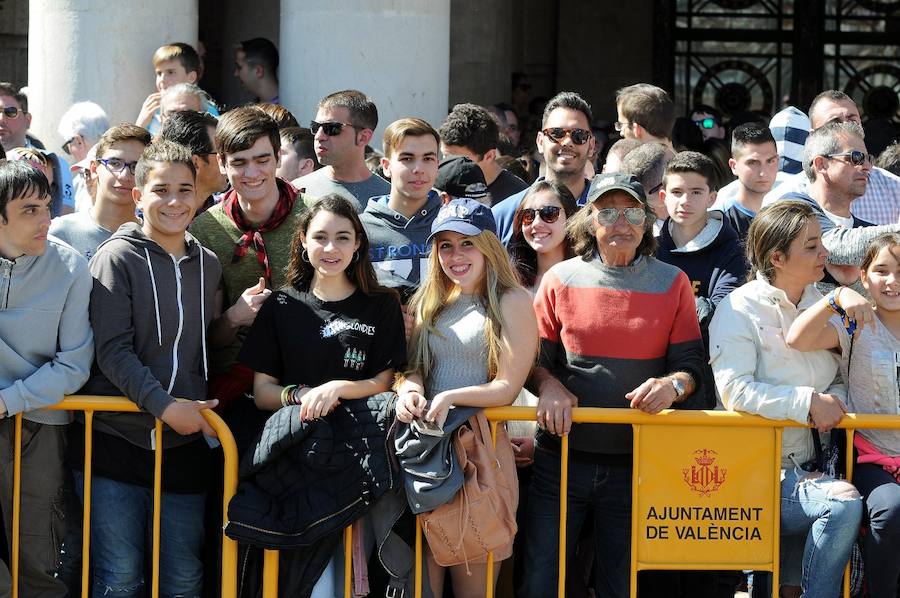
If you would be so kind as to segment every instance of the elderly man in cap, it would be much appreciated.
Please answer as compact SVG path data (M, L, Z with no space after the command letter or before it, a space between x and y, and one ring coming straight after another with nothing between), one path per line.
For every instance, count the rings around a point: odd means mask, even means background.
M525 544L527 568L519 596L541 597L555 593L557 586L558 539L545 531L559 524L560 437L569 433L569 515L567 520L568 556L588 513L594 515L596 570L596 594L618 598L629 596L632 446L632 428L622 425L571 424L572 407L633 408L654 414L684 400L696 390L702 363L703 349L691 284L683 272L654 258L656 244L651 230L655 217L640 183L629 174L600 174L594 178L587 192L586 207L573 218L573 243L577 257L554 265L544 276L535 300L541 346L539 361L528 386L539 397L534 470L528 503Z

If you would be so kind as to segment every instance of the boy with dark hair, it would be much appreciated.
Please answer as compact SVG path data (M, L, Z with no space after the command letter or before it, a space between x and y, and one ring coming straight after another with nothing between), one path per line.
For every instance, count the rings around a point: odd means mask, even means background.
M0 284L3 290L0 325L4 356L0 362L0 510L7 540L12 540L12 510L15 438L15 415L24 414L21 433L21 483L19 564L19 596L66 597L66 586L55 574L58 563L58 541L65 534L65 475L64 459L67 449L68 412L43 410L78 390L89 376L93 352L93 337L87 315L92 283L87 263L74 249L47 235L50 219L50 190L45 175L24 161L0 161ZM0 595L10 595L10 578L4 564L0 561Z
M675 111L674 104L666 91L653 85L641 83L619 89L616 94L616 99L618 119L615 125L616 130L625 138L634 138L644 142L655 141L671 147L671 137L675 119Z
M280 156L280 164L276 172L277 176L285 180L293 180L317 170L320 166L315 157L313 136L309 129L300 127L280 128L281 143Z
M666 206L669 217L662 226L657 253L657 259L682 269L691 281L702 331L704 336L716 305L735 288L745 283L748 267L742 246L734 230L725 223L722 212L709 210L715 200L716 192L714 187L715 167L711 159L697 152L686 151L679 153L668 163L662 189L659 194ZM706 372L709 378L704 380L703 391L693 398L693 408L713 409L716 401L710 370Z
M155 73L155 81L156 91L148 96L144 102L134 124L147 129L154 135L158 133L161 125L160 108L162 92L169 88L181 83L196 84L199 79L201 68L201 61L195 49L187 43L179 42L162 46L155 51L152 59ZM220 115L213 101L207 101L206 111L215 116Z
M697 104L693 108L689 117L700 130L704 141L711 138L720 139L725 139L725 128L722 121L721 112L711 106L704 104Z
M285 283L284 274L290 258L290 242L298 218L304 207L302 196L288 183L276 177L280 139L278 127L274 120L252 107L242 107L228 112L219 119L215 139L220 171L226 175L232 186L220 202L196 218L189 230L203 245L214 252L223 266L223 276L220 284L222 313L210 326L210 397L218 400L225 406L252 388L253 372L237 363L237 356L247 332L262 304L274 288L279 288ZM251 414L259 414L251 401L242 401L234 407L247 412L225 413L226 418L241 443L250 441L257 430Z
M193 163L197 173L196 180L197 209L195 217L216 203L213 195L224 190L227 185L227 177L220 171L216 156L214 140L218 120L209 114L192 111L179 111L170 114L164 123L158 138L181 144L191 152Z
M440 128L441 150L445 157L454 156L466 157L476 163L481 169L493 202L498 202L528 187L527 183L500 167L497 162L500 131L496 121L487 109L473 104L456 104Z
M388 182L370 171L365 160L366 146L371 140L378 121L378 113L375 104L362 92L355 90L345 90L330 94L320 101L315 119L309 125L314 138L315 153L322 168L293 181L294 186L312 198L317 198L334 192L356 204L360 212L365 209L370 198L389 193L391 188Z
M96 147L96 156L91 160L90 171L96 182L94 202L90 209L54 219L49 232L64 241L90 260L99 245L108 238L125 222L137 222L132 192L136 167L139 157L151 140L151 136L146 129L125 122L111 128L102 135Z
M731 149L732 155L729 165L739 184L736 193L730 201L721 203L717 208L724 212L726 220L738 234L739 239L743 242L746 238L752 219L761 208L765 194L771 190L775 182L779 164L779 158L774 137L768 128L752 122L736 127L733 133Z
M256 101L274 104L280 104L277 70L279 65L279 53L273 42L265 38L260 37L240 42L235 51L235 69L234 74L244 88L255 97Z
M384 285L400 289L404 296L417 287L427 263L430 247L427 242L433 221L441 205L441 199L433 188L438 172L439 135L430 124L419 118L404 118L390 124L383 133L384 156L381 160L382 167L391 180L390 194L371 198L360 217L370 241L370 256L380 281Z
M200 412L217 404L207 400L206 330L213 317L216 289L221 270L217 257L186 232L195 211L195 170L188 149L163 139L148 146L139 159L132 196L143 215L143 224L127 223L102 244L90 264L95 286L91 294L90 317L96 339L97 366L84 390L88 394L124 395L140 407L143 413L95 415L90 509L103 516L91 518L93 595L139 592L144 584L145 546L152 516L155 449L164 449L161 500L163 512L160 543L160 594L198 596L202 589L203 564L200 558L203 535L203 510L212 461L210 447L200 433L213 438L216 434ZM76 488L83 501L83 446L72 449L70 464L75 470ZM156 446L154 417L165 423L161 448ZM83 443L83 434L73 434L72 445Z

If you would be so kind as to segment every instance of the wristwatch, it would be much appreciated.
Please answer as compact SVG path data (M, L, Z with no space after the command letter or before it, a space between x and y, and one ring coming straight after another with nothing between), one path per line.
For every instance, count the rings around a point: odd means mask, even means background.
M676 393L675 402L682 398L686 391L686 387L683 381L675 377L671 377L670 380L673 387Z

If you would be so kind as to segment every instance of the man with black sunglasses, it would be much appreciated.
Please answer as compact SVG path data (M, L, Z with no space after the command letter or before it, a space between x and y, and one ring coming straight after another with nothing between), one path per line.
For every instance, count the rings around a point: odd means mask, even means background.
M584 167L595 145L595 140L591 130L592 114L590 105L575 92L560 92L547 103L543 114L541 128L536 137L537 150L543 155L546 169L545 176L537 180L546 179L566 186L577 200L578 205L584 205L590 181L584 177ZM507 246L512 236L515 212L527 192L525 189L494 205L492 209L497 226L497 234L503 244Z
M371 140L378 121L377 107L365 94L356 90L345 90L330 94L320 101L315 119L310 123L310 129L314 136L314 146L317 159L323 167L293 181L293 185L310 198L315 199L331 193L341 195L356 205L359 212L363 212L370 198L389 194L392 188L386 180L372 173L365 162L365 149Z
M859 265L870 241L880 234L887 232L900 232L900 224L876 226L851 214L851 204L866 193L872 170L872 156L867 152L862 126L854 121L829 123L812 131L807 139L804 151L803 168L809 182L805 193L795 192L786 193L781 199L806 201L814 208L822 229L822 242L830 253L825 276L819 285L823 292L829 291L834 285L855 283L859 275Z
M145 148L151 141L150 133L142 127L126 123L122 123L107 130L97 143L96 156L91 162L90 169L92 176L96 181L96 188L94 202L90 209L54 219L51 224L50 233L67 243L89 260L101 243L108 239L123 223L138 222L132 193L135 183L134 175L137 161Z
M880 225L900 223L900 177L878 167L872 167L869 175L868 184L865 192L853 202L852 213L863 220ZM811 128L815 130L833 122L848 122L861 124L861 117L858 107L851 97L839 90L826 90L819 94L812 102L808 112ZM807 193L808 180L804 174L799 173L786 179L765 196L763 206L784 197L788 193Z

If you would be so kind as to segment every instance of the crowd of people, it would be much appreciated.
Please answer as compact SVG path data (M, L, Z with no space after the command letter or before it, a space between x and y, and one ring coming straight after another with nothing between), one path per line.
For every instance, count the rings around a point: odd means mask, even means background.
M147 588L155 454L163 450L159 595L216 596L221 517L221 450L202 410L216 409L231 429L242 457L238 491L228 507L227 535L241 542L238 577L242 597L259 592L264 548L279 548L281 596L343 596L343 530L351 525L353 595L412 595L414 515L421 515L426 546L425 596L478 596L492 583L501 596L555 596L557 583L561 437L568 436L567 594L624 597L630 595L632 427L572 423L572 408L727 409L810 425L783 431L781 489L781 596L839 597L843 568L858 545L869 598L897 598L900 573L900 430L862 430L854 437L856 463L849 481L831 455L840 435L830 433L847 412L900 415L900 182L897 144L872 156L856 103L840 90L823 91L805 113L788 106L769 120L750 114L726 123L714 108L700 105L680 120L668 92L643 82L617 91L613 144L580 94L565 90L546 100L530 135L526 79L517 73L509 105L457 104L439 127L412 116L389 123L376 150L377 107L363 92L343 89L322 98L307 129L279 102L274 45L258 38L236 48L235 75L260 102L222 111L201 87L202 61L189 44L163 45L153 56L157 88L136 111L136 122L110 125L103 109L90 101L73 105L58 125L71 165L30 136L27 94L0 82L0 511L11 546L14 416L23 414L19 597L79 596L83 558L89 558L91 596L142 596ZM94 414L89 555L82 555L81 514L85 497L85 416L46 408L75 393L128 397L141 412ZM741 572L641 572L638 593L641 597L734 597ZM483 408L513 404L533 407L537 425L499 425L493 450ZM0 596L10 596L10 570L0 560ZM772 594L759 574L753 595ZM154 421L165 423L160 447Z

